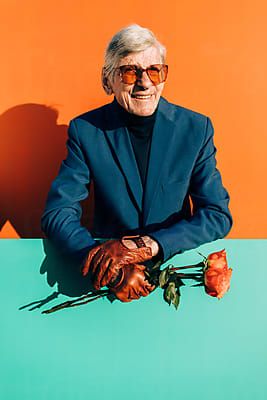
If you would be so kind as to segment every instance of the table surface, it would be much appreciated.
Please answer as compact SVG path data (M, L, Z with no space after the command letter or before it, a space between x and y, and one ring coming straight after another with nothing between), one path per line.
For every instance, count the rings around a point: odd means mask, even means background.
M267 365L266 268L267 240L221 240L201 246L198 250L206 254L226 248L229 267L233 268L231 289L220 301L205 294L203 287L193 288L187 286L182 288L181 304L177 311L162 300L162 290L158 289L149 296L129 303L110 302L106 299L101 299L87 305L46 315L41 311L85 290L68 266L59 266L47 249L47 242L40 239L2 239L0 243L0 262L1 270L0 291L1 295L0 366L0 398L6 400L26 399L31 400L53 399L76 400L95 398L99 400L110 398L118 400L180 398L184 400L209 399L224 400L267 400ZM179 266L197 263L202 260L195 249L173 257L170 263ZM18 309L34 301L33 308L59 289L63 294L39 308L29 311L29 307Z

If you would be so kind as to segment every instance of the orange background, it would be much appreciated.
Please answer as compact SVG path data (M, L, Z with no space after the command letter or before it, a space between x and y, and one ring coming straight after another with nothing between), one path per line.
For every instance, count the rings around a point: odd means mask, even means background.
M16 0L0 1L0 23L1 57L0 70L0 181L1 185L0 220L1 237L40 237L39 221L49 187L65 154L66 131L69 120L78 114L110 101L103 91L100 82L100 73L106 44L116 31L132 22L151 28L166 46L170 72L163 95L170 101L211 116L215 130L215 144L218 149L217 158L224 184L231 196L230 208L234 218L234 225L228 238L259 238L267 236L266 190L266 144L267 66L266 3L258 0L252 1L172 1L128 2L124 0L103 1L93 4L88 1Z

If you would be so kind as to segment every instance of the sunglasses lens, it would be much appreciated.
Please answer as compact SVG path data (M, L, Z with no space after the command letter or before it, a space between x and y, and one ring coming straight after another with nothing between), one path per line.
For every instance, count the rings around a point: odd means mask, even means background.
M123 67L125 68L121 68L121 75L123 83L127 84L131 84L135 83L137 78L136 70L135 68L127 67Z
M162 65L158 64L160 65L153 65L149 68L147 70L148 75L150 79L154 85L157 85L165 81L167 77L168 69L167 65Z

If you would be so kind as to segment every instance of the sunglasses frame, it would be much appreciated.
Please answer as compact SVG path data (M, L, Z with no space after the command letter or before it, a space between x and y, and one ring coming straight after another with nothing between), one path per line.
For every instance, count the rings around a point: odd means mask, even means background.
M142 68L135 65L127 64L129 65L123 65L119 67L115 68L120 71L120 73L121 81L126 84L135 84L137 80L141 78L144 71L146 73L153 85L157 85L166 81L168 74L168 65L166 64L153 64L149 66L146 68ZM149 71L152 67L156 67L159 68L158 73L159 77L160 77L160 73L164 68L165 70L165 78L157 83L153 82L150 75L149 76ZM123 79L123 73L124 73L123 69L127 67L132 67L132 68L135 72L135 79L132 83L126 82Z

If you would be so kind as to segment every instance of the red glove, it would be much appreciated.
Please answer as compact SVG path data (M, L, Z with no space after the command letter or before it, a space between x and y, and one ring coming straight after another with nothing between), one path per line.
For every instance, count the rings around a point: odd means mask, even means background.
M119 240L109 240L91 249L88 254L83 267L82 272L83 276L87 275L89 271L92 272L93 281L93 285L96 290L98 290L102 287L108 285L113 277L118 275L119 270L124 266L128 264L134 264L146 261L152 258L152 252L150 247L142 247L134 249L129 249Z
M119 300L123 302L129 302L133 300L138 299L143 296L144 297L151 293L155 288L155 286L150 284L146 278L144 271L146 269L145 266L136 264L132 264L125 266L121 269L122 275L120 281L114 286L110 285L109 287L110 291L114 293Z

